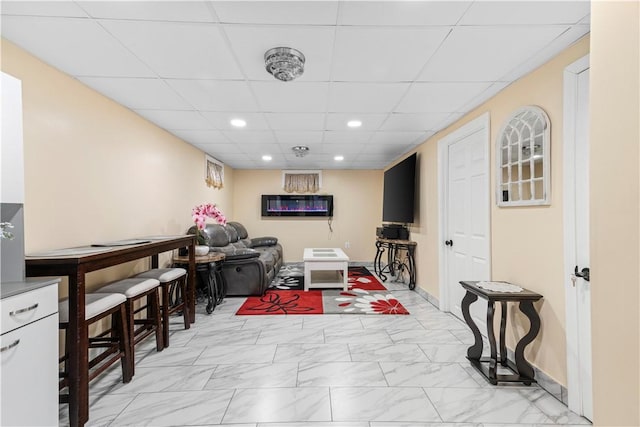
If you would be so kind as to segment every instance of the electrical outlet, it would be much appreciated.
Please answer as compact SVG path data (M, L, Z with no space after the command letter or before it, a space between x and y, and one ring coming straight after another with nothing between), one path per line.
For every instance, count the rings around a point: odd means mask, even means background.
M346 249L350 248L350 242L348 241L347 240L344 244L344 246Z

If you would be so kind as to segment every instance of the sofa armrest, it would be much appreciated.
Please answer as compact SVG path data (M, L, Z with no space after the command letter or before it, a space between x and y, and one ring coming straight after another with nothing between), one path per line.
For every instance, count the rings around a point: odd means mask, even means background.
M251 247L268 246L273 246L277 244L279 240L275 237L266 236L264 237L252 238L251 241Z
M234 253L226 254L224 262L230 261L245 260L253 258L257 258L261 255L259 252L249 249L245 249L243 250L239 250Z

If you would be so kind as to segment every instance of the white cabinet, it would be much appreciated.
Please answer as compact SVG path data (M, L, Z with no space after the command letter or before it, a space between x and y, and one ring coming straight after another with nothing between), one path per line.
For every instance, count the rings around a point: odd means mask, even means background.
M54 426L58 423L58 279L28 279L26 282L3 283L1 306L2 326L2 333L0 337L1 359L0 379L1 385L1 402L0 425L7 426Z

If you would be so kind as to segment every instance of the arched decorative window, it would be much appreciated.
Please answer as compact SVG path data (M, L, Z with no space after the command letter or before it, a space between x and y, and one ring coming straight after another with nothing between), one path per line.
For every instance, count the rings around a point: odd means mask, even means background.
M550 205L550 125L548 117L542 109L536 106L525 106L513 112L499 132L496 143L497 159L497 206Z

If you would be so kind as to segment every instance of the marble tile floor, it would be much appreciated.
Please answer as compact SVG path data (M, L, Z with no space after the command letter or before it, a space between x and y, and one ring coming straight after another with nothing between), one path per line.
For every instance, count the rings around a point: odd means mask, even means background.
M90 426L206 426L229 425L237 427L425 427L438 426L479 427L589 425L587 420L571 412L558 400L539 386L509 385L492 386L469 365L464 356L472 335L465 324L447 313L442 312L404 285L386 282L387 286L410 312L409 316L334 315L234 316L245 298L227 298L210 316L205 313L203 304L199 305L195 323L190 330L183 330L178 316L172 319L171 346L157 354L152 336L136 348L136 373L130 384L122 384L120 366L116 364L90 384ZM60 405L60 426L68 425L67 405Z

